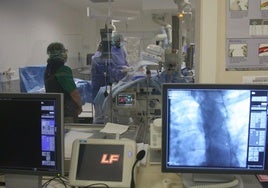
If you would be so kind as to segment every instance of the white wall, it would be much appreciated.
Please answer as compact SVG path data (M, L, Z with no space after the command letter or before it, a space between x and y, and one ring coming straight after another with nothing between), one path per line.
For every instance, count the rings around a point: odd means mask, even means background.
M200 9L198 12L199 16L199 20L196 22L199 22L200 30L201 31L197 32L197 37L200 43L196 50L198 51L197 55L199 55L197 63L198 63L198 71L197 69L198 77L198 82L201 83L215 83L216 81L216 76L217 54L217 46L218 42L217 35L217 24L218 26L217 19L217 13L218 1L216 0L210 1L212 0L201 0L199 6L200 4Z
M79 67L81 66L78 61L78 51L83 56L93 47L95 51L95 46L91 46L87 43L91 42L85 39L90 32L90 28L86 25L90 25L94 27L94 22L90 23L90 20L85 20L85 15L55 0L0 0L0 72L6 71L10 67L15 73L15 78L18 77L18 68L21 67L33 65L39 65L46 64L47 57L46 52L46 48L50 42L59 41L64 43L69 50L69 59L67 63L73 67Z
M18 68L26 66L46 64L47 57L46 52L46 48L50 42L57 41L63 42L69 50L69 56L67 64L73 68L80 67L86 64L86 54L95 52L98 42L100 38L99 29L105 27L105 20L96 20L86 17L86 9L83 11L79 11L55 0L0 0L0 72L4 72L10 68L16 73L13 79L18 79ZM160 26L152 22L152 17L150 12L148 15L138 17L138 20L123 22L118 24L118 32L124 33L128 33L129 36L139 36L144 39L151 40L156 33L160 31ZM80 53L80 60L79 62L78 53Z
M0 73L5 71L10 68L16 73L11 79L18 79L18 68L33 65L46 65L47 56L46 49L49 43L56 41L63 42L69 51L68 56L69 56L67 64L73 68L84 66L86 63L86 54L95 52L100 36L99 29L105 27L105 20L99 20L91 19L86 16L86 10L80 10L72 8L58 0L0 0ZM154 38L156 34L160 33L161 26L152 21L152 13L165 13L166 17L166 22L172 24L171 19L172 14L178 9L174 2L174 8L161 10L162 7L146 8L145 12L137 16L136 20L123 21L116 24L118 32L125 34L126 37L139 37L143 41L141 44L143 49L150 43L155 43Z

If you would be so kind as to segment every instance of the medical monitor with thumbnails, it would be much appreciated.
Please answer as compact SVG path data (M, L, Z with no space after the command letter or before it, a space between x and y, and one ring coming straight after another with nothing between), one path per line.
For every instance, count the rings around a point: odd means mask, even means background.
M136 103L136 93L129 92L127 93L119 93L117 96L117 107L134 107Z
M17 188L42 187L40 186L42 176L51 176L53 177L60 176L64 173L63 166L64 159L63 144L63 94L55 93L35 93L0 93L0 112L1 116L0 135L0 173L5 175L6 188Z
M132 140L106 139L92 139L78 139L73 142L72 149L69 177L70 184L73 186L97 186L120 187L129 187L131 180L131 173L132 167L136 159L136 142Z
M238 84L234 85L206 84L163 84L163 96L162 136L162 172L190 173L208 173L213 174L217 173L226 174L260 174L267 173L268 163L267 140L268 130L267 126L268 112L268 86L264 85L252 85Z

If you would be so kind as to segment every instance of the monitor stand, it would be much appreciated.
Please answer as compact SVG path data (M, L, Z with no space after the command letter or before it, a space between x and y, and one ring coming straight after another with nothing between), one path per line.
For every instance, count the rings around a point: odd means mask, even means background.
M185 188L188 188L192 186L203 184L208 185L220 183L224 183L233 181L234 178L238 180L239 182L239 184L235 186L232 186L232 188L262 188L262 187L255 175L247 175L225 174L199 174L183 173L182 176L181 175Z
M5 187L8 188L40 188L42 187L41 183L42 184L41 176L34 175L30 175L12 174L5 174Z
M210 186L215 185L215 187L218 187L220 184L220 187L225 188L244 188L242 179L238 176L230 174L204 174L192 173L194 174L189 173L186 173L182 174L182 179L185 187L188 188L192 186L196 186L201 185L208 185Z

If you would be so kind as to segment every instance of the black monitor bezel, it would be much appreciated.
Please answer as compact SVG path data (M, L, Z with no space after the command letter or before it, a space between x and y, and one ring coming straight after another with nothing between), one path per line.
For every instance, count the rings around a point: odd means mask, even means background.
M238 169L233 168L231 169L217 168L191 167L193 168L188 167L184 167L176 168L168 167L167 162L167 151L166 153L167 145L167 130L168 132L167 123L167 115L165 115L167 112L167 90L170 89L180 88L181 89L232 89L241 90L245 89L256 90L268 90L268 85L243 84L190 84L170 83L164 83L162 86L162 149L161 170L162 172L173 173L194 173L217 174L268 174L268 157L266 157L265 168L261 170L255 169L246 169L236 168ZM268 138L266 138L266 146L265 150L268 155Z
M0 166L0 173L7 174L18 174L27 175L48 176L60 176L64 174L64 145L63 143L64 137L63 130L64 132L63 103L63 94L59 93L0 93L0 98L4 98L9 99L9 98L32 99L46 99L51 100L51 99L56 101L55 108L56 106L56 112L58 113L56 116L56 121L55 125L57 130L56 135L56 167L54 168L46 168L45 170L41 170L29 168L21 169L23 168L6 167ZM14 113L14 117L15 119L15 115Z

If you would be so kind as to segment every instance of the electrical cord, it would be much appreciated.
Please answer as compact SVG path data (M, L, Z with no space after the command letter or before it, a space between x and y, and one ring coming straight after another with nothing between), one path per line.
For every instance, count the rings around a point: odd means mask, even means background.
M68 178L67 178L63 176L58 176L54 177L46 181L42 186L42 188L46 188L52 181L57 181L63 185L64 185L65 188L67 188L67 185L71 187L72 187L69 183L69 182ZM78 188L89 188L97 186L98 187L103 188L101 187L110 188L107 184L103 183L94 183L96 184L91 184L86 186L80 187Z
M133 165L132 167L131 176L131 181L130 188L135 188L134 175L134 170L136 165L139 161L143 159L146 153L145 150L141 150L137 153L136 158L136 160Z
M100 187L101 186L108 188L110 188L107 184L103 183L93 183L95 184L91 184L87 186L83 187L80 188L88 188L96 186Z
M43 184L42 183L42 188L46 188L51 182L56 181L60 183L66 188L67 188L67 184L69 184L68 181L69 180L65 177L61 176L56 176L48 180Z

